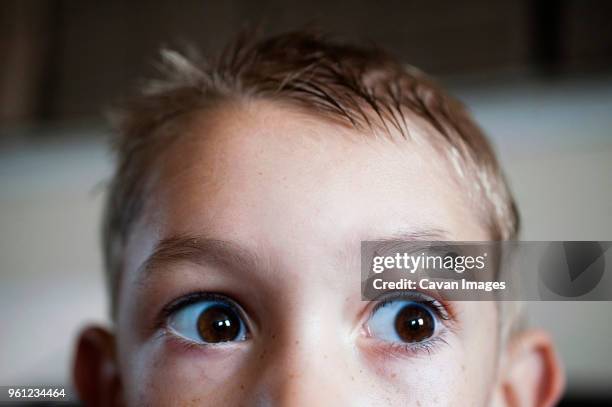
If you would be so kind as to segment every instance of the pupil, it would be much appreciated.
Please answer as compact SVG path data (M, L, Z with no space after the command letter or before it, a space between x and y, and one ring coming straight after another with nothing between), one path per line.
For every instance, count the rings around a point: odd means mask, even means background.
M240 321L235 312L226 306L219 305L215 305L208 308L201 313L197 322L198 331L201 337L205 342L212 343L231 341L236 339L240 331Z
M422 307L414 305L408 305L401 309L395 319L395 328L398 335L402 341L411 343L420 342L432 336L435 328L435 322L430 312Z

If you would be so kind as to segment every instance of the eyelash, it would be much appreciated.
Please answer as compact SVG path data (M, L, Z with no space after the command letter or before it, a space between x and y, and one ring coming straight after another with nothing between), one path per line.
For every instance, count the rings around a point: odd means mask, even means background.
M394 301L403 300L412 301L429 309L433 310L437 317L445 321L451 321L451 315L447 307L437 300L431 299L426 296L419 293L394 293L387 296L380 300L378 300L370 313L372 315L381 308Z
M203 345L186 339L172 332L169 328L164 327L164 328L158 331L157 338L159 339L166 338L170 339L182 347L183 350L187 352L194 350L200 350Z
M440 336L417 343L386 343L382 345L381 344L383 353L387 356L400 358L408 356L412 357L417 356L428 356L437 350L439 346L448 345L448 341L443 337L444 333L440 333Z

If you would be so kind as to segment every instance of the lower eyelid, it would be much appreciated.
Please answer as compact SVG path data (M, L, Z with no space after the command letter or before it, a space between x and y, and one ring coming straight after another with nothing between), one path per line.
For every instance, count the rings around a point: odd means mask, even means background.
M233 341L214 343L197 342L185 337L181 335L170 327L160 329L162 330L157 334L159 339L167 341L170 345L178 347L182 351L212 352L236 349L238 347L248 341L248 338L240 341Z
M433 355L444 346L449 346L447 340L442 336L438 336L422 342L414 343L392 342L384 341L373 338L368 338L367 344L366 344L375 355L382 358L391 358L396 359L420 357Z

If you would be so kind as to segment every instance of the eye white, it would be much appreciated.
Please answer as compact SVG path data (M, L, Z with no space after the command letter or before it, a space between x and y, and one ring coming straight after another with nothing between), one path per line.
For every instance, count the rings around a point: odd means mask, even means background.
M394 300L386 303L378 308L371 316L367 324L369 334L373 337L389 342L405 342L399 335L397 331L395 322L398 315L405 307L410 306L419 307L430 315L434 324L434 335L438 330L438 321L434 313L427 307L414 301L404 300Z
M198 320L203 312L214 306L221 306L225 308L230 312L235 313L240 325L236 338L231 342L242 341L246 340L246 326L241 316L234 311L229 305L222 301L214 300L201 300L182 307L173 313L169 319L168 325L175 334L191 341L203 344L209 343L202 339L198 329Z

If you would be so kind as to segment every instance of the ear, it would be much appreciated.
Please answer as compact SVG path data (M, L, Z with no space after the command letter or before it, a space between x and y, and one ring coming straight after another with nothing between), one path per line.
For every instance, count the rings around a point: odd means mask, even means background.
M74 363L73 380L80 399L86 406L116 406L121 405L121 386L118 367L116 362L115 341L114 335L104 328L92 326L86 328L81 332L77 341Z
M565 385L564 373L554 348L553 342L548 334L540 330L529 330L517 334L509 344L504 361L500 378L498 400L502 401L501 404L510 407L548 407L556 405L562 395Z

